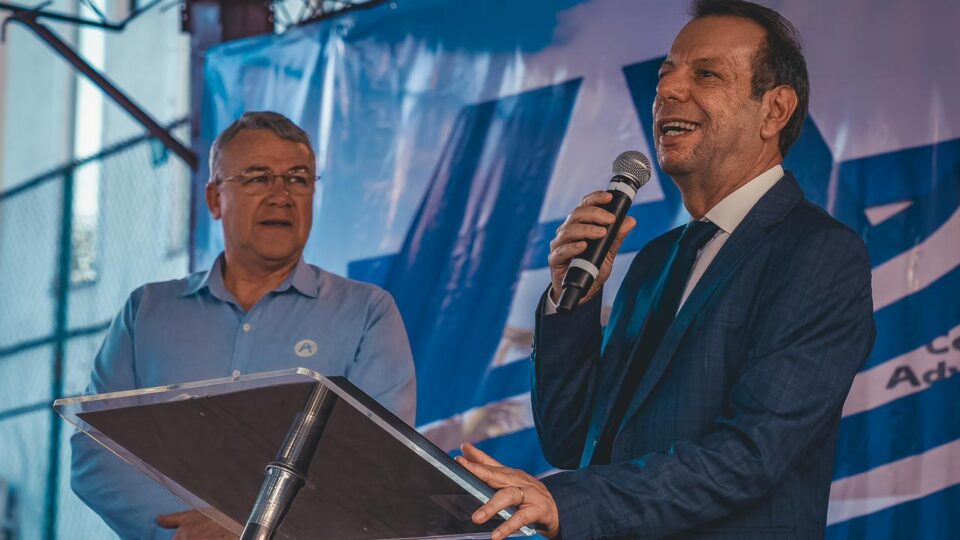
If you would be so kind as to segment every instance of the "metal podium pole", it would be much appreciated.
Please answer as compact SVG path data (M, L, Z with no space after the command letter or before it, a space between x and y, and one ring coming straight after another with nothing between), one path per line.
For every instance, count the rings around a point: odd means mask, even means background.
M266 466L266 477L262 485L253 509L239 540L271 540L297 494L305 482L307 473L321 435L337 401L337 396L331 392L322 384L317 383L303 411L298 414L287 435L283 445L273 461Z

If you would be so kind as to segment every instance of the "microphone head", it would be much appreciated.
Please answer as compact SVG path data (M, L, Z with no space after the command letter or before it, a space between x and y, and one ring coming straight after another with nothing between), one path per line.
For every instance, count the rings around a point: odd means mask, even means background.
M615 176L621 176L632 180L637 183L636 188L638 189L644 185L649 179L651 175L651 165L649 159L643 153L633 150L629 150L621 153L613 162L612 171Z

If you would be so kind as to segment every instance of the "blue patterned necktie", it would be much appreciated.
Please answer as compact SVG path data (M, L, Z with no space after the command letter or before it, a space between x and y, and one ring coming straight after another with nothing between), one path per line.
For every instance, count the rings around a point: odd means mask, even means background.
M674 319L699 251L716 233L719 229L714 223L707 221L691 221L685 228L680 238L678 248L671 262L667 278L657 293L635 354L631 360L614 404L591 462L595 464L605 464L610 462L613 443L627 409L639 385L667 330Z

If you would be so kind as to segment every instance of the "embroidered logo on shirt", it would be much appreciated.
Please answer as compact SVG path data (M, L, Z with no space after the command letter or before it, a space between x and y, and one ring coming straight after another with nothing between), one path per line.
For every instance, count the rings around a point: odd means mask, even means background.
M298 341L294 347L294 351L297 356L305 358L312 356L317 352L318 348L317 344L315 341L308 339Z

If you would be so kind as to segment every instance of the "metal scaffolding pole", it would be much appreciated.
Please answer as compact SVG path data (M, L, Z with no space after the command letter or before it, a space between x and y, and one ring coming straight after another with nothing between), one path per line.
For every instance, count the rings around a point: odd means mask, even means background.
M37 20L41 16L46 16L39 11L14 10L12 15L4 22L4 26L11 21L16 21L28 28L123 108L165 146L177 155L193 170L197 169L198 159L195 153L175 138L154 119L103 75L89 64L55 33Z

